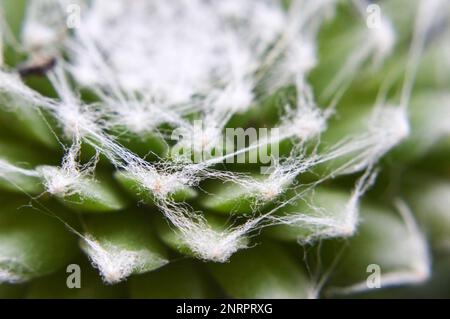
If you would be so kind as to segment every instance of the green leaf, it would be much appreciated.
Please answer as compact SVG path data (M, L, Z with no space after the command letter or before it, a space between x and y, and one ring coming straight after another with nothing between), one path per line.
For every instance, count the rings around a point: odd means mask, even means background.
M201 268L199 262L187 261L175 261L167 266L147 274L138 276L134 276L130 278L130 298L173 298L177 299L182 298L209 298L214 297L207 280L201 272Z
M43 212L35 210L29 207L21 206L27 202L13 200L8 202L3 198L0 213L0 277L1 281L12 282L20 282L29 280L33 278L49 274L60 269L64 266L69 263L78 251L74 235L70 232L60 220Z
M39 178L36 173L31 170L35 165L47 162L45 158L34 150L32 147L25 142L20 141L20 143L3 140L0 140L0 189L15 192L24 192L35 195L42 193L44 189Z
M152 160L156 160L160 157L167 156L168 150L168 146L164 139L160 135L146 133L137 135L137 134L128 133L120 134L117 140L119 143L139 156L149 161Z
M121 285L110 286L104 285L98 274L94 271L89 263L84 260L78 260L72 265L79 266L80 272L75 274L72 268L67 268L60 272L51 275L36 279L29 284L24 298L33 299L105 299L103 298L111 299L124 298L127 296L125 287ZM71 275L78 275L79 273L80 287L68 286L73 283Z
M412 97L411 103L409 111L410 115L411 135L393 152L396 158L408 163L422 158L426 155L430 155L437 148L443 148L439 151L445 156L450 156L450 131L449 127L450 115L450 95L444 91L426 91ZM445 160L442 164L445 166L447 162Z
M54 149L58 147L58 144L56 139L48 125L47 120L42 117L42 114L31 106L27 105L24 106L20 105L11 105L11 103L22 103L20 102L12 102L12 101L7 104L0 103L0 132L6 135L13 131L16 135L25 139L37 142L44 147L48 149ZM4 98L1 95L0 98Z
M410 204L413 211L417 217L422 227L426 230L434 245L438 248L446 250L450 250L450 184L449 180L432 178L421 175L417 175L411 178L407 184L406 194L406 198ZM416 182L420 179L420 183Z
M232 257L229 263L219 264L207 264L213 276L229 297L238 298L304 298L311 297L312 287L307 276L301 266L301 256L297 256L297 260L286 251L283 247L270 243L265 243L260 246L239 252Z
M226 214L241 214L252 213L258 207L263 208L270 200L274 200L277 195L268 195L266 200L264 197L262 191L269 190L269 186L265 190L264 187L252 189L231 182L221 183L218 182L206 190L208 194L204 196L199 200L199 204L203 207L214 212ZM259 185L264 185L265 176L261 175L253 175L253 178L261 184Z
M170 226L168 221L161 217L162 218L156 218L156 222L155 225L158 236L162 241L166 245L172 249L181 253L188 256L195 257L195 255L185 242L183 240L182 236L175 230L173 226Z
M49 154L43 155L41 150L39 148L35 148L32 143L25 141L17 140L12 137L6 138L2 136L0 140L0 158L11 162L12 163L25 163L31 166L33 166L50 162L54 162L55 161L48 157ZM57 154L50 154L55 156L59 154Z
M13 192L24 192L24 193L36 195L44 192L44 189L41 183L41 180L34 171L25 169L11 164L5 161L0 159L0 189Z
M154 270L167 264L164 249L152 234L152 228L148 218L145 214L141 213L127 211L112 215L87 215L84 217L85 237L80 243L82 248L89 257L94 265L98 268L104 280L108 283L117 283L132 274L139 274Z
M106 176L100 174L100 176L96 176L96 180L85 177L82 177L82 186L76 185L73 190L66 191L65 189L59 192L54 194L64 205L80 212L87 213L103 213L114 212L125 208L127 204L126 201L116 188L113 181ZM58 167L39 167L42 169L54 169L56 173L60 170ZM72 187L72 185L67 185L68 189Z
M232 183L226 183L224 184L218 184L208 191L209 194L204 197L200 200L200 204L205 208L216 212L228 214L237 214L250 213L252 210L252 195L249 190L239 185Z
M429 253L425 239L415 224L412 216L403 211L403 219L388 210L374 206L364 205L362 209L362 221L357 235L350 240L339 262L339 267L336 271L330 293L347 294L366 291L378 284L380 288L410 284L421 283L429 277L430 267ZM336 252L342 250L332 245L327 251L329 259L333 256L332 251Z
M145 203L152 204L154 203L154 195L148 190L143 187L130 173L123 171L116 171L114 176L121 186L133 197L138 200L143 200ZM190 187L184 187L168 195L171 199L178 202L187 201L197 197L197 191Z
M339 110L339 116L330 120L328 129L321 135L321 144L319 147L322 152L326 153L336 145L349 138L363 136L368 132L368 122L372 114L372 110L370 107L364 106L353 107L349 105L340 109ZM356 158L360 152L353 152L341 155L333 159L318 165L313 168L314 173L320 176L324 176L339 169Z
M430 37L432 38L421 59L415 84L415 87L420 90L431 88L435 89L438 88L446 90L450 84L450 63L442 63L448 56L448 44L447 40L448 34L446 36L445 32L440 33L438 32L435 37Z
M0 4L0 11L1 9L3 14L2 16L10 29L12 34L17 38L20 36L21 28L22 21L24 16L24 9L26 5L26 0L18 0L16 1L2 1ZM6 63L10 65L14 65L19 62L18 56L19 54L12 47L5 43L5 54L4 58Z
M357 209L357 207L349 206L351 196L350 192L322 187L316 187L314 191L307 194L293 204L284 207L277 211L277 217L289 223L269 227L266 232L270 237L285 241L295 241L306 242L321 238L340 237L352 234L353 228L357 225L352 225L348 219L352 213L350 209Z
M24 294L25 290L25 286L24 285L14 284L0 284L0 299L13 299L22 298Z
M26 0L18 0L13 2L9 1L2 1L0 7L5 15L4 17L9 26L12 30L11 31L16 35L14 36L19 36L21 28L21 21L23 20L24 10L26 4Z
M182 254L193 257L198 257L195 252L193 252L183 239L182 235L164 218L160 217L161 218L155 218L156 230L159 237L165 244L174 250L179 252ZM215 231L220 232L225 231L227 227L230 223L228 219L223 217L204 212L203 216L206 220L209 226ZM242 244L244 245L247 243L247 239L245 237Z
M101 184L93 182L88 184L86 188L84 188L82 194L79 194L64 196L62 203L78 211L95 213L112 212L125 208L125 203L119 194L115 191L111 185L105 184Z

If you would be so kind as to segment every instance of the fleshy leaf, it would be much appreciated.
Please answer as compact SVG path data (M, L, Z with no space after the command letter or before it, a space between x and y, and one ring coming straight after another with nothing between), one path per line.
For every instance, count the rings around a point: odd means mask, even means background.
M192 250L183 238L183 236L173 227L171 227L168 221L162 218L158 218L155 222L158 235L163 242L168 246L174 250L179 252L185 255L193 257L198 257L196 253ZM219 233L224 232L229 225L229 221L225 218L213 214L207 213L203 213L203 216L206 220L211 229ZM248 240L245 236L241 241L241 246L245 246L248 244Z
M44 191L40 178L36 172L32 170L28 170L24 168L14 165L4 160L0 159L0 188L8 191L19 192L24 192L28 194L38 194Z
M1 284L0 285L0 299L13 299L22 298L24 294L25 290L25 289L24 285L14 284L7 284L3 283Z
M445 148L445 155L450 156L450 94L443 91L425 91L412 98L410 109L411 134L394 152L395 156L405 162L410 162L419 159L433 151L439 147Z
M100 177L96 180L86 177L81 177L72 180L71 176L67 176L64 171L57 167L47 166L38 167L44 177L47 190L61 201L65 205L78 211L95 213L112 212L126 208L126 201L117 190L113 182L105 178Z
M321 238L344 237L352 235L357 226L357 208L354 195L344 191L318 187L312 192L292 205L288 205L278 211L275 220L281 224L268 228L267 234L275 238L288 241L294 240L305 243Z
M212 264L208 265L209 269L216 280L224 290L229 297L238 298L303 298L314 297L311 284L301 265L301 258L299 255L297 260L286 251L283 247L270 243L265 243L258 247L248 249L238 253L232 257L229 263L221 264Z
M166 265L168 261L165 256L164 250L152 234L152 228L148 220L148 217L141 213L136 213L128 211L112 215L88 215L84 218L85 232L84 237L80 243L82 248L89 257L93 265L98 268L105 282L110 283L116 283L121 281L132 274L144 273Z
M213 296L207 280L201 272L200 264L190 261L174 262L167 266L150 273L138 276L133 276L130 280L130 294L131 298L177 298L209 298Z
M75 256L78 251L74 235L70 232L60 220L43 212L27 207L21 206L25 202L15 201L11 201L7 202L2 198L3 205L0 212L0 282L21 282L52 273L58 270L68 263Z
M19 144L16 142L14 143L10 141L0 140L0 188L10 191L17 192L24 192L35 195L42 193L44 190L40 179L37 173L31 169L38 164L42 164L47 162L45 157L36 152L31 146L24 142Z
M450 182L442 179L426 178L418 174L411 182L420 179L420 185L416 182L409 185L410 189L407 192L407 199L411 206L413 211L417 217L420 224L427 232L433 243L437 248L441 248L445 250L450 250Z
M144 188L131 174L124 172L116 172L114 175L116 179L130 195L139 200L142 200L147 203L153 203L154 197L152 193ZM182 201L186 201L195 198L197 195L197 191L192 188L188 187L184 187L168 195L172 200L181 202Z
M217 184L206 191L209 193L199 200L199 203L205 208L215 212L227 214L240 214L251 213L258 207L262 207L281 194L289 183L289 180L283 184L271 180L271 175L267 175L268 177L261 175L253 175L253 181L245 187L231 182Z
M371 206L362 206L362 221L358 234L351 239L340 260L338 269L333 277L337 282L333 283L329 293L347 294L360 292L379 287L380 288L410 284L419 284L430 277L430 259L426 240L418 228L410 213L404 205L398 207L402 214L402 218L385 209ZM333 247L328 253L340 250Z
M34 280L28 286L25 294L25 298L32 299L80 299L124 298L127 296L125 287L120 285L112 286L104 285L98 274L94 271L89 263L84 260L77 260L63 271ZM78 278L80 286L73 285L78 284ZM79 270L79 274L74 272ZM79 278L73 277L79 275ZM73 267L80 267L78 268L71 268Z
M250 197L251 193L246 189L242 186L230 183L220 184L214 187L214 190L209 191L207 197L201 199L201 205L205 208L222 213L228 214L233 213L248 213L252 211L251 207L252 201Z

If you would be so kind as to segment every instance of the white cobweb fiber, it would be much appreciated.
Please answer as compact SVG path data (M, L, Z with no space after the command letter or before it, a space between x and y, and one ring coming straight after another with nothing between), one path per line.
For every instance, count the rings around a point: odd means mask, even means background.
M57 19L67 0L46 0L49 16L38 4L29 8L23 39L29 51L40 50L55 53L59 64L47 75L57 94L57 99L46 98L30 89L16 76L0 69L0 93L15 101L12 105L41 108L54 116L73 146L67 148L61 167L41 167L26 174L40 174L49 193L62 196L82 193L85 181L92 178L96 164L95 159L82 166L78 157L81 143L86 143L103 155L119 170L131 176L147 191L154 195L156 206L172 224L186 245L201 259L225 263L233 253L247 246L246 236L263 226L280 223L309 225L318 237L349 236L354 233L358 222L358 201L372 181L372 175L363 177L349 200L344 220L298 216L290 220L275 220L270 218L276 209L265 215L256 215L255 211L243 224L218 230L208 224L202 213L184 203L176 203L170 195L185 187L197 187L202 180L211 179L234 183L247 189L258 203L273 200L294 185L296 178L319 164L350 155L355 155L333 174L351 173L373 167L380 158L408 135L409 127L406 108L394 106L377 107L364 135L352 136L324 154L295 152L275 163L266 179L262 181L246 175L211 168L230 156L256 149L260 146L292 138L300 151L307 142L319 140L333 109L323 109L315 103L312 90L306 82L306 76L316 64L316 35L322 22L333 10L335 0L304 1L295 0L287 11L276 0L246 1L235 0L223 1L192 0L150 1L145 0L77 1L82 7L80 25L69 32ZM162 133L161 125L168 124L172 130L190 133L194 130L193 118L205 121L204 139L193 139L195 149L213 148L222 135L224 128L233 115L247 111L257 99L256 88L265 88L267 94L285 85L294 85L298 99L286 108L278 127L282 131L279 140L267 140L224 156L194 163L181 163L171 158L154 163L141 158L117 142L112 128L123 126L124 132L139 135ZM84 248L108 283L121 281L142 265L143 252L130 251L86 237ZM385 27L375 33L342 70L347 80L369 58L384 60L394 47L394 33L386 21ZM95 105L86 104L79 95L79 88L89 88L99 100ZM0 162L0 169L17 169Z
M355 144L366 145L358 157L360 162L355 162L349 170L354 171L360 170L361 168L374 165L380 158L382 156L395 146L399 144L404 139L409 136L410 129L407 110L401 107L388 105L375 109L372 117L369 121L369 131L366 139L363 138Z
M213 89L246 80L256 68L258 59L282 30L284 22L284 13L278 5L271 1L204 1L200 0L188 1L153 2L138 0L133 2L125 1L93 1L89 8L82 18L79 29L75 30L74 39L67 44L73 60L72 72L81 84L105 86L107 82L104 77L104 68L90 51L94 45L98 52L108 52L107 67L114 70L115 80L125 91L152 92L153 97L167 105L190 102L194 94L208 93ZM151 67L150 73L147 66Z
M297 95L297 102L294 109L288 109L282 120L282 123L279 128L281 137L293 137L297 138L302 142L309 140L320 135L327 127L326 123L331 111L330 109L324 111L315 104L312 88L308 85L303 77L299 76L295 80Z
M307 203L308 207L312 212L291 212L285 216L275 217L271 217L274 224L287 225L300 228L307 230L309 234L297 240L303 244L311 243L319 239L336 238L336 237L343 238L353 236L357 228L359 221L359 201L367 189L373 184L376 177L376 173L368 169L358 181L353 191L350 195L346 203L336 211L324 208L314 204L314 195L311 201Z
M113 164L135 176L142 186L155 194L157 198L156 204L175 227L182 236L183 240L196 255L203 259L224 262L236 251L245 247L245 237L267 221L266 216L257 217L249 220L241 226L236 226L220 231L213 229L189 207L173 202L166 195L183 186L195 185L204 178L221 178L242 185L255 192L263 200L271 199L283 191L285 185L298 175L306 171L322 161L337 158L336 154L315 155L299 157L298 154L281 162L275 166L266 183L243 176L236 175L230 172L221 172L207 169L215 162L208 164L204 163L184 165L166 163L160 167L144 161L115 142L98 128L90 129L92 122L88 121L86 126L82 119L78 124L78 129L72 132L80 138L89 143L111 160ZM70 183L56 189L66 192L72 190L66 186L76 185L84 171L73 161L75 157L77 148L75 143L74 151L68 153L67 161L63 162L62 170L69 178L63 180ZM68 106L64 101L59 104L49 103L48 110L54 113L58 119L57 110ZM348 154L355 149L353 148L342 150L340 156ZM79 103L71 103L73 107ZM367 147L366 142L362 146ZM74 189L80 189L80 185ZM90 134L81 134L85 132Z
M83 165L78 162L77 159L80 149L80 143L75 143L67 152L63 159L61 167L47 166L41 166L36 169L43 179L43 183L49 193L58 196L62 196L62 197L76 194L83 195L84 189L90 180L94 181L93 176L96 162L95 159Z
M2 174L13 173L18 173L27 176L31 176L36 177L40 175L35 171L31 169L28 169L20 167L0 158L0 177L2 177Z
M406 108L395 105L381 105L374 108L370 117L367 122L367 132L352 136L333 147L323 155L323 159L327 161L344 156L353 156L332 174L349 174L363 170L374 166L382 156L409 136L410 132L410 127L407 110Z
M185 219L185 224L179 228L185 242L195 255L202 259L217 262L225 262L237 251L248 246L245 236L252 229L249 226L239 227L229 230L225 230L223 231L214 229L206 223L194 223L189 219ZM178 218L178 222L183 220Z
M91 236L87 235L82 237L81 242L81 246L95 267L97 267L104 281L109 284L114 284L120 282L133 273L138 272L146 267L149 259L156 259L155 263L159 263L164 264L166 261L146 250L130 250L120 247L108 242L100 242Z

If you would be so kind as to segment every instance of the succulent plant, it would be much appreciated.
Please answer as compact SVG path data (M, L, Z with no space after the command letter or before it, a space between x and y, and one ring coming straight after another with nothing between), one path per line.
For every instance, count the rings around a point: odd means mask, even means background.
M449 296L450 193L450 2L443 0L341 1L337 0L245 1L48 0L18 1L6 0L1 2L0 53L0 298L52 298L276 298Z

